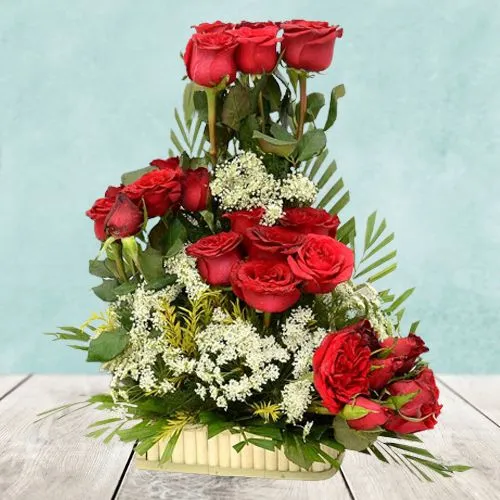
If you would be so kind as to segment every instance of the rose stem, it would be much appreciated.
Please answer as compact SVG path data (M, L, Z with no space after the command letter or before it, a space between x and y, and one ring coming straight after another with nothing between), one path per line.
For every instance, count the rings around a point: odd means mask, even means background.
M306 91L307 83L307 74L303 71L299 73L300 97L300 109L299 120L297 128L296 138L299 139L302 137L303 133L306 111L307 113L307 89Z
M208 109L208 124L209 128L210 150L210 154L214 168L217 162L217 154L216 131L216 105L217 91L213 88L207 88L206 90Z
M119 242L120 245L119 250L117 253L116 259L115 261L117 269L118 274L120 278L124 283L128 281L128 279L123 265L122 254L122 249L121 242Z
M271 313L267 312L264 312L263 321L264 319L264 324L265 328L269 328L271 323Z
M263 134L265 132L266 120L264 111L264 107L263 96L262 91L259 91L258 100L259 111L261 116L262 121L261 124L261 130Z

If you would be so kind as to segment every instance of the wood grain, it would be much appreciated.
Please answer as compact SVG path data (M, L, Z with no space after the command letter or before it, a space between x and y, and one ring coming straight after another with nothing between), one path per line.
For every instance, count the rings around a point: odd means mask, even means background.
M438 378L460 395L498 425L500 426L500 375L442 375Z
M29 376L26 375L0 375L0 399L2 399L5 395L19 384Z
M73 413L62 419L48 418L34 425L38 413L68 402L84 400L91 394L106 391L108 378L100 376L47 376L37 375L28 380L0 402L0 496L2 500L89 499L103 500L111 498L131 452L131 445L116 443L106 446L98 441L85 437L87 424L104 417L102 413L93 409Z
M348 484L356 499L385 500L410 500L437 499L441 500L500 499L500 429L450 390L441 385L441 399L443 410L436 429L420 434L429 450L449 463L471 465L475 468L455 475L451 478L436 478L434 483L421 482L404 468L392 465L386 465L373 458L357 453L346 454L343 465Z
M325 481L295 481L237 477L226 477L203 475L160 472L137 470L133 463L118 495L119 500L168 500L172 499L193 500L227 500L231 499L248 500L351 500L348 490L340 473Z

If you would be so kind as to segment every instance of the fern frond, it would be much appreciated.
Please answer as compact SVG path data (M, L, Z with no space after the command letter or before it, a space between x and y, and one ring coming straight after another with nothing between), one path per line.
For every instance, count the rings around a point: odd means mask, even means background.
M271 421L276 422L281 417L282 413L281 408L279 404L274 404L270 402L260 402L256 403L253 403L250 405L253 410L253 415L258 416L262 418L267 422Z

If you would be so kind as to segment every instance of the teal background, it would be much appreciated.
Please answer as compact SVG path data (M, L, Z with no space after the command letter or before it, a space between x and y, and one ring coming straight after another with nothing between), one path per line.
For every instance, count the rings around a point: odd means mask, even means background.
M497 314L500 301L498 251L500 239L499 165L500 145L500 3L496 0L374 0L366 1L232 0L138 1L129 0L0 0L0 313L0 372L94 372L95 367L85 364L81 353L52 342L41 333L53 330L56 325L79 324L102 306L88 289L96 282L87 273L87 262L98 250L90 221L82 214L109 184L118 182L120 173L146 165L153 158L166 156L174 106L180 104L184 70L178 53L183 50L193 23L219 18L236 21L293 18L325 19L345 27L345 37L337 43L334 67L312 81L310 89L327 92L334 84L345 83L348 92L341 102L339 120L329 134L329 147L353 196L348 211L363 220L375 208L388 219L390 229L396 231L400 269L385 283L399 291L416 284L417 290L410 303L408 319L421 318L420 333L432 348L428 358L439 372L500 372Z

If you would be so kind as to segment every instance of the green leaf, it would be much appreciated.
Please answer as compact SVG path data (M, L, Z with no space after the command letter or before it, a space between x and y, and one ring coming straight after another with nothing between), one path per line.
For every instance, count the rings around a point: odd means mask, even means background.
M164 276L152 279L147 283L146 290L160 290L176 282L178 276L170 274L165 274Z
M110 418L98 421L92 423L87 427L91 428L98 427L100 426L109 424L114 422L121 421L121 418L117 417L113 417L115 418Z
M397 448L406 451L411 452L415 454L424 456L433 459L435 459L434 455L424 448L411 446L403 444L390 442L388 442L384 443L388 446Z
M207 123L208 117L208 106L207 97L205 91L195 90L193 97L193 103L195 108L198 113L200 120Z
M388 463L390 462L387 459L377 447L373 444L368 447L368 448L373 454L376 458L383 462Z
M117 280L111 279L105 279L101 284L97 286L92 288L93 292L102 300L108 302L113 302L116 298L115 290L119 284Z
M336 440L347 448L356 451L361 451L367 449L377 439L380 434L380 430L368 431L358 431L350 428L345 419L339 416L334 418L333 427Z
M365 255L364 256L361 261L362 262L369 259L370 258L394 240L394 233L391 233L382 241L375 247L371 249L369 253Z
M320 208L326 208L330 201L341 192L344 187L344 183L342 178L336 182L322 198L318 204L319 209Z
M263 152L271 154L275 154L279 156L285 157L289 157L294 150L297 144L296 140L280 140L262 133L256 129L253 133L253 138L256 139L259 145Z
M189 130L191 126L194 113L195 113L194 100L195 85L192 81L185 86L183 94L183 108L184 120Z
M448 469L454 472L463 472L472 469L473 467L465 465L452 465L448 466Z
M170 138L175 147L176 147L178 154L182 154L183 153L185 149L183 145L181 143L177 136L173 130L171 130L170 134Z
M352 217L340 227L337 232L337 240L345 244L349 243L352 237L356 236L356 226L355 219L356 218Z
M247 88L239 84L235 84L229 91L224 100L222 110L222 122L229 127L235 130L239 130L241 121L251 113L250 96Z
M383 264L396 257L397 253L396 249L387 254L383 257L375 261L371 264L366 267L355 275L355 278L358 278L370 272L379 267Z
M148 167L125 173L121 176L121 183L126 186L127 185L131 184L137 180L145 174L155 170L158 170L154 167L148 166Z
M89 273L95 276L103 278L113 278L115 277L112 270L108 266L112 263L107 258L105 262L97 259L89 260Z
M143 275L148 284L158 279L162 279L165 275L165 271L163 265L163 257L160 251L157 250L149 245L146 249L139 252L139 263Z
M409 332L412 333L416 333L417 329L419 325L420 321L414 321L410 326Z
M374 213L370 214L367 220L366 225L365 233L364 248L367 249L369 248L371 239L372 238L376 220L376 212L372 212Z
M347 205L350 200L350 194L348 190L332 207L328 210L330 214L337 214L341 212L343 208Z
M305 133L301 138L297 145L297 162L305 161L319 154L323 151L326 146L326 136L323 130L319 129L314 129Z
M311 171L307 173L308 176L311 180L316 181L316 175L319 170L326 159L328 155L328 151L326 148L314 161Z
M393 312L399 308L413 293L415 289L416 288L411 288L409 289L408 289L404 292L396 299L395 298L394 302L384 311L389 314Z
M280 125L276 123L273 123L270 128L271 133L273 137L279 140L290 142L295 142L295 138L294 137L290 132Z
M242 451L241 450L249 443L246 441L241 441L233 445L233 449L238 453Z
M397 263L394 263L389 266L383 270L376 274L372 276L367 280L368 282L372 283L386 276L392 272L397 269Z
M174 432L168 441L162 454L160 458L160 464L163 464L171 460L173 452L180 436L181 432L181 430Z
M249 444L250 443L261 448L263 448L269 451L274 451L275 448L275 444L273 440L266 439L250 438L248 440Z
M138 283L136 282L127 282L120 285L114 289L114 293L116 297L124 295L126 295L133 292L137 289Z
M273 75L267 75L267 79L266 84L262 92L265 99L269 102L270 110L271 112L275 112L279 110L281 102L281 90L278 82Z
M227 430L230 430L233 426L234 428L234 424L235 423L226 421L219 420L217 421L211 422L207 424L207 427L208 439L210 439L215 436Z
M340 85L334 88L333 88L331 93L329 109L326 122L324 128L325 132L327 130L335 123L337 116L338 99L345 95L345 89L344 85Z
M277 427L272 426L270 423L266 425L258 426L249 426L245 427L244 431L250 434L263 436L271 438L277 441L281 441L282 439L281 429Z
M96 361L99 362L105 362L112 359L122 352L127 346L129 338L128 332L123 328L119 328L115 330L102 332L99 336L91 340L89 345L87 361L92 362Z
M321 177L317 183L316 182L318 191L324 187L327 183L333 176L337 169L337 166L335 161L333 161L322 174Z
M315 446L308 442L304 443L302 436L298 434L290 432L286 432L284 435L284 453L286 457L297 465L308 470L315 461L322 462L323 460L315 448Z
M315 121L320 111L325 105L325 98L323 94L315 92L317 93L312 93L308 95L307 100L307 110L305 118L305 122L310 122Z
M340 413L341 416L346 420L354 420L362 418L372 412L365 408L356 405L346 404Z

